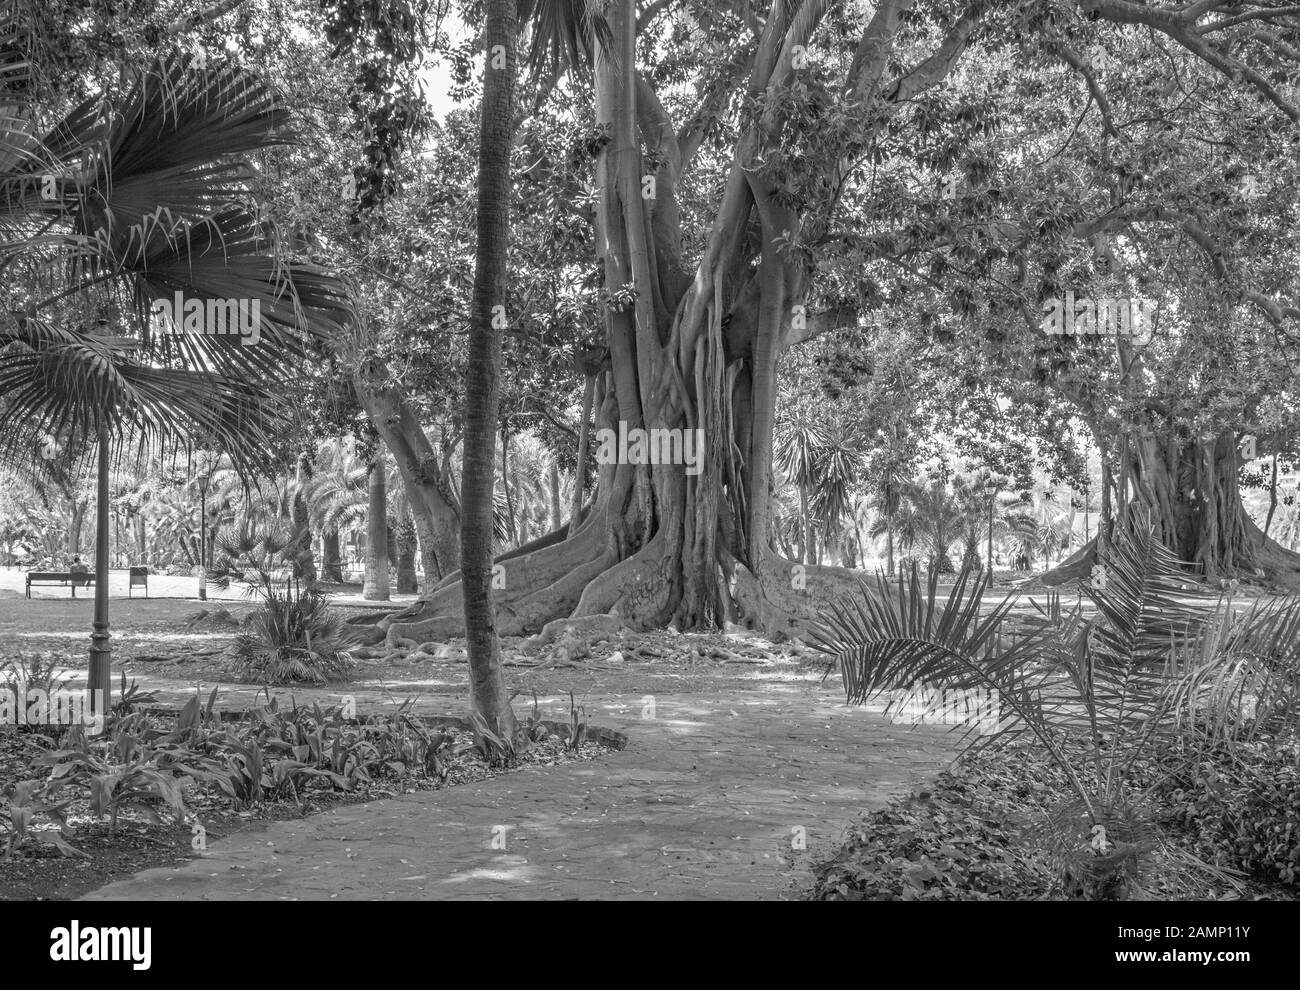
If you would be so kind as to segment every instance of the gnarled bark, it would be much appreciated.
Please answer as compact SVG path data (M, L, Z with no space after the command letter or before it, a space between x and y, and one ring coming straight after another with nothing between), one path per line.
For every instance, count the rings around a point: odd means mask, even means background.
M815 317L794 322L795 308L806 298L809 273L803 253L789 249L803 237L815 238L830 225L827 216L803 217L764 158L790 125L772 96L802 72L801 55L826 11L825 3L776 4L763 26L749 65L747 90L760 112L743 120L720 205L693 273L684 268L676 189L703 137L695 125L675 129L649 83L635 68L635 12L633 0L614 0L604 6L610 33L595 38L595 99L598 121L610 138L597 161L597 241L607 294L605 364L587 372L597 429L701 431L704 455L698 471L681 463L601 463L594 502L563 540L499 560L493 592L501 634L534 633L553 618L614 612L633 628L674 623L683 630L739 619L772 629L795 630L829 594L853 588L852 571L806 566L796 583L788 562L770 551L769 511L777 362L784 348L811 335ZM844 98L874 103L873 127L882 127L893 107L941 80L959 56L978 14L962 17L937 51L887 86L882 84L910 1L881 0L841 84ZM460 582L453 575L415 608L385 619L382 630L394 644L460 634ZM847 181L847 149L837 149L818 165L832 189ZM705 97L714 113L734 93ZM656 162L653 173L644 165L643 144Z
M1181 438L1171 430L1159 432L1152 426L1139 427L1121 447L1127 460L1121 465L1126 487L1120 491L1123 504L1142 506L1158 538L1204 579L1214 582L1232 579L1292 589L1300 588L1300 556L1265 536L1243 506L1238 485L1240 463L1235 437L1226 433L1211 439ZM1052 586L1089 577L1096 558L1096 539L1039 579L1041 585Z

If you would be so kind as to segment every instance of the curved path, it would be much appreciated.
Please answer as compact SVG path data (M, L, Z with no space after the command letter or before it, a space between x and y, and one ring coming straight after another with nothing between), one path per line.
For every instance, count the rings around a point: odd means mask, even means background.
M586 701L591 723L623 731L631 740L626 750L550 768L524 770L480 782L344 807L303 819L251 827L210 843L207 852L179 867L156 868L100 888L85 900L465 899L776 899L795 896L808 882L811 859L833 850L851 819L932 778L953 755L953 737L934 727L891 726L876 712L845 707L830 686L772 682L757 690L699 694L658 694L651 719L641 696L611 695ZM544 707L567 714L567 699L544 699Z

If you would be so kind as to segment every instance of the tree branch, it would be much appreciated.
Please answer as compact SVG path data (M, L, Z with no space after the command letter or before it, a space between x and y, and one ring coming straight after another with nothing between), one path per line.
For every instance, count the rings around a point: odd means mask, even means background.
M1066 62L1084 76L1091 94L1098 106L1102 116L1105 129L1116 138L1121 137L1114 123L1111 107L1091 68L1073 48L1061 41L1054 41L1051 46Z
M896 82L885 98L892 102L904 102L941 81L947 76L961 55L980 17L978 9L969 9L951 29L937 51Z

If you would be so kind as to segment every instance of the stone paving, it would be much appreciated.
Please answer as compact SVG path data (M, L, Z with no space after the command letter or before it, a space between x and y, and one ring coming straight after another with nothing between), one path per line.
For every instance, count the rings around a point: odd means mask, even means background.
M629 746L595 760L524 770L440 791L426 791L344 807L302 819L257 825L209 842L207 851L182 866L151 869L93 892L90 900L493 899L777 899L795 897L810 882L809 863L832 850L851 819L932 778L954 754L953 738L936 727L891 726L878 712L844 707L835 686L773 682L755 689L702 694L658 694L650 713L642 696L610 695L586 703L590 722L627 734ZM462 707L448 698L424 698L422 707L450 714ZM543 715L563 718L568 699L543 699ZM358 690L358 708L382 700Z

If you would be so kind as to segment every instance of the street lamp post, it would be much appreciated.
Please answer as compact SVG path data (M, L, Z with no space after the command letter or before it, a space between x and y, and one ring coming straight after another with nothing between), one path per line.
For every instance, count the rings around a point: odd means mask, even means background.
M90 694L91 711L98 715L107 715L111 689L111 668L112 652L108 613L109 551L109 432L107 418L102 418L98 430L98 477L95 579L95 602L89 658L88 690Z
M207 601L206 575L207 565L206 538L206 497L210 480L209 475L205 473L200 475L197 481L201 496L200 544L199 601Z
M100 408L97 426L98 456L96 517L95 603L93 616L87 685L91 713L105 718L110 710L112 649L109 628L109 473L110 417L107 410ZM91 330L91 335L110 357L138 349L139 343L134 338L112 335L109 329L115 320L100 319Z

